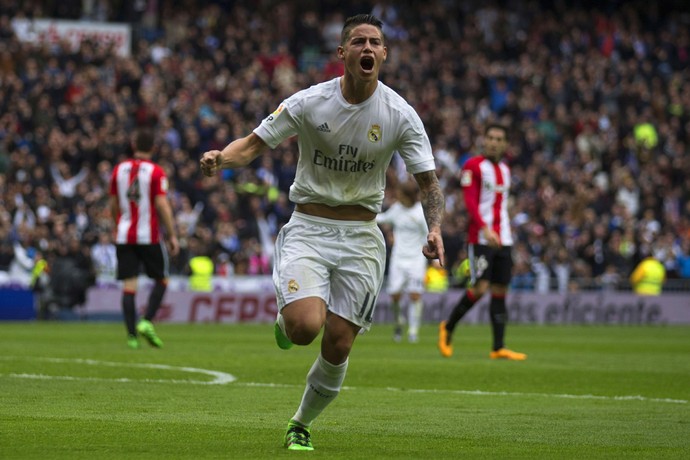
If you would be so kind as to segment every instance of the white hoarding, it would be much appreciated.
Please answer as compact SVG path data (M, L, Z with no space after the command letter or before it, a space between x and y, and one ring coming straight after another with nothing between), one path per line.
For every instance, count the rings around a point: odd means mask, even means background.
M112 46L118 55L128 57L131 52L131 28L129 24L121 23L106 23L86 21L76 21L49 19L13 19L12 26L14 31L20 41L35 43L43 43L54 45L64 42L70 45L73 51L78 50L84 40L90 40L97 44Z

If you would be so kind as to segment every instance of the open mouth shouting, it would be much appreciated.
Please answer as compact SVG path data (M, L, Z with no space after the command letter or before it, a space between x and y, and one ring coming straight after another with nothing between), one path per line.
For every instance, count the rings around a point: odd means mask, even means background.
M371 72L373 70L375 63L374 57L369 55L365 56L363 56L360 60L360 66L363 71L367 73Z

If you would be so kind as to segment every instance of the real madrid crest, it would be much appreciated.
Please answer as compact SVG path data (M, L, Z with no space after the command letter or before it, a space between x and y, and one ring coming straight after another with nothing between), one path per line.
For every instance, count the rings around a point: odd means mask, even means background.
M293 293L297 292L300 288L298 283L293 279L290 279L288 283L288 292Z
M370 142L375 143L380 141L381 139L382 133L380 125L374 124L374 126L373 124L368 132L368 138Z

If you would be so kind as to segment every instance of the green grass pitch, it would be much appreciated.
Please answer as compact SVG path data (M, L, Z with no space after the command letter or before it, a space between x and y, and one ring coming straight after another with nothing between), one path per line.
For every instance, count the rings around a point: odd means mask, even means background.
M164 349L127 349L123 324L90 322L0 323L0 459L201 459L212 458L263 459L286 458L362 459L453 458L490 459L690 459L690 327L536 326L510 325L507 345L530 354L526 362L489 361L490 326L460 325L454 340L455 356L444 360L436 349L436 325L424 325L419 344L393 343L391 325L379 324L356 340L344 389L313 426L314 452L290 452L281 447L285 426L297 407L303 391L305 376L319 350L318 343L285 351L275 347L270 324L221 325L217 324L161 324L156 327L165 344Z

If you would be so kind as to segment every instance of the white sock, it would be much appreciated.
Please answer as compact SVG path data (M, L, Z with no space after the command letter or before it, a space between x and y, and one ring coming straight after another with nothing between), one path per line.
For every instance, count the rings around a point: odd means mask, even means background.
M421 299L410 303L408 308L409 324L408 334L414 336L418 335L419 330L421 323L421 319L423 307L423 303Z
M339 365L334 365L328 362L319 354L308 374L306 386L301 403L293 419L308 427L314 420L338 394L342 386L346 373L348 364L348 360Z

